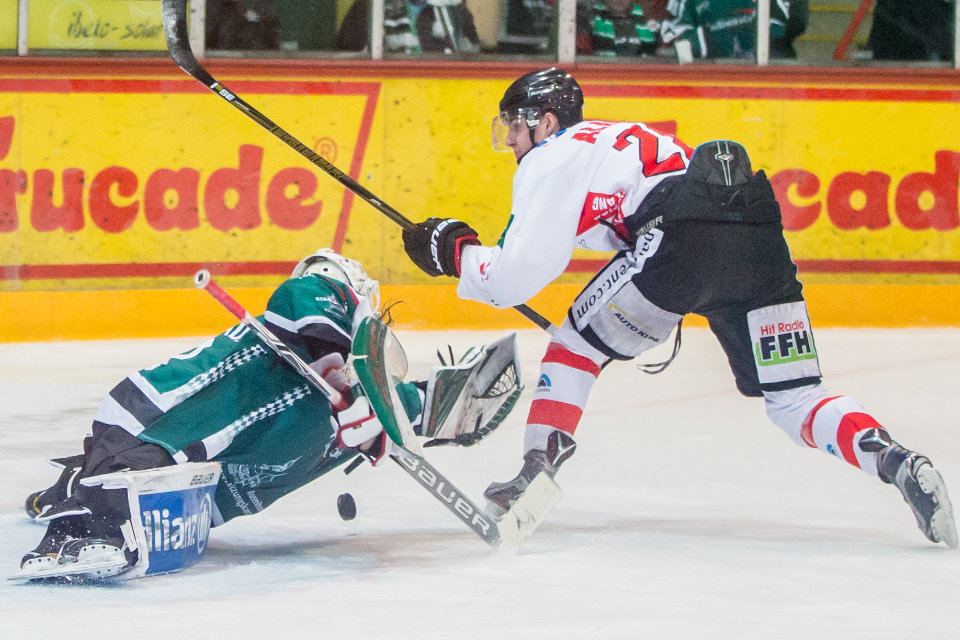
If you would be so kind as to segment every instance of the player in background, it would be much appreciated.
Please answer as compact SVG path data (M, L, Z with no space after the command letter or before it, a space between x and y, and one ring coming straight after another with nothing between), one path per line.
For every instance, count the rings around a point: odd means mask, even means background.
M474 230L460 220L430 218L404 233L405 250L427 274L459 277L458 296L501 308L523 304L564 271L575 248L618 252L574 300L546 350L526 423L523 468L512 481L490 484L484 496L501 510L510 506L539 472L552 475L575 450L574 434L594 382L608 360L632 358L668 340L675 326L674 356L679 345L679 324L686 313L702 314L727 355L738 389L746 396L763 397L768 418L798 444L819 449L898 487L928 539L957 548L957 531L944 481L926 457L902 447L853 397L833 393L824 387L802 289L783 234L779 206L764 171L753 173L745 148L729 140L704 143L695 152L675 138L636 122L583 121L581 88L569 74L555 68L527 73L508 86L493 122L494 148L513 151L517 163L509 221L496 246L481 246Z
M271 296L261 321L342 394L349 407L336 409L242 323L190 350L130 375L111 390L94 417L91 434L83 442L83 454L51 461L64 469L55 485L27 497L26 514L48 528L40 544L22 558L20 577L74 562L85 555L122 555L131 567L136 560L128 534L130 515L125 492L85 486L79 479L125 470L153 469L188 462L218 461L222 468L214 499L212 525L216 527L236 517L259 512L283 496L362 454L376 464L387 450L387 437L345 360L362 319L379 316L379 285L357 262L324 248L302 261ZM396 387L416 435L441 436L426 444L473 444L498 425L512 407L520 390L487 400L473 399L462 381L464 367L497 377L492 368L516 364L515 339L496 342L502 352L495 356L489 351L471 350L477 356L465 364L433 369L431 381L444 369L456 369L458 384L434 384L403 382ZM430 418L430 429L423 429L424 410L442 403L451 418L461 415L448 411L455 401L462 405L497 403L495 416L489 410L468 424L441 424L443 417Z

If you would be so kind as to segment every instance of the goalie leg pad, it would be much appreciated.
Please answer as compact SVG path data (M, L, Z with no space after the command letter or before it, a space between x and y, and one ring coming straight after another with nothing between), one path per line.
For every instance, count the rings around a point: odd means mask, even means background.
M122 472L83 479L83 484L100 483L105 489L127 488L134 542L140 551L138 565L129 575L130 578L179 571L199 562L203 557L215 511L214 497L220 474L220 464L215 462L185 464L140 471Z
M216 462L182 464L147 470L120 472L84 478L81 483L88 486L100 485L107 490L126 489L130 512L129 530L124 531L127 547L133 551L138 551L136 564L118 577L126 579L179 571L198 563L203 557L215 511L214 496L220 475L220 465Z
M45 538L50 549L41 547L24 557L20 573L10 579L79 582L112 579L122 580L179 571L200 561L205 550L215 512L214 495L221 474L218 462L203 462L136 471L124 471L83 478L80 484L91 487L99 486L108 491L125 490L131 518L119 526L115 536L83 537L82 531L90 527L79 526L54 539L56 523L83 525L78 516L58 519Z

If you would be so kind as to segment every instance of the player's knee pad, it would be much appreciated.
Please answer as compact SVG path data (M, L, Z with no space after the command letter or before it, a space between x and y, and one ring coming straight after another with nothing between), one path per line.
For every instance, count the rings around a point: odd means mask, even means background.
M574 354L587 358L595 363L599 368L608 359L608 355L600 351L587 342L568 317L557 328L550 340L551 345L556 345Z
M645 260L656 252L663 234L655 228L638 241L637 249L631 253L624 252L615 257L604 269L600 271L574 301L568 313L569 321L586 342L609 358L629 359L664 342L681 319L680 315L661 309L646 298L632 281L632 276L642 270Z

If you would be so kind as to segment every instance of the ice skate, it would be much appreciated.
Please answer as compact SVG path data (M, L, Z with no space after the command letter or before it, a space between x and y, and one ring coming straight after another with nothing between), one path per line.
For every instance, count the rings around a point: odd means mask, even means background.
M546 451L538 450L530 450L524 456L524 463L518 475L510 481L490 484L483 494L487 501L487 514L497 519L501 518L524 493L536 476L542 472L552 479L563 462L573 455L576 445L572 437L560 431L553 431L548 438Z
M50 525L46 534L36 548L23 556L20 565L20 574L33 573L54 567L57 563L60 550L67 543L77 539L73 530L72 523L65 520Z
M134 564L135 554L127 552L123 541L110 538L90 537L78 538L65 531L55 530L43 538L37 548L23 556L19 573L9 578L16 580L52 580L64 582L84 582L101 580L118 574Z
M928 458L917 453L906 449L894 442L880 452L878 466L879 477L885 482L897 486L916 517L918 526L927 538L935 543L943 542L952 549L958 548L958 535L951 504L945 483Z

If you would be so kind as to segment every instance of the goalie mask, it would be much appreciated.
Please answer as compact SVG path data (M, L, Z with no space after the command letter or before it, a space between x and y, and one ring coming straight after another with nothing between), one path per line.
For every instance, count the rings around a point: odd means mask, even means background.
M493 148L498 151L507 151L511 149L505 144L510 131L526 128L533 143L533 130L539 123L543 113L552 112L556 116L561 127L565 128L582 121L583 95L578 83L565 71L555 68L531 72L520 77L509 86L499 104L500 113L494 118L492 125Z
M362 265L357 261L345 257L328 248L322 248L300 261L293 270L291 278L298 278L313 274L321 275L348 285L360 295L368 300L373 310L379 309L379 283L367 275Z

